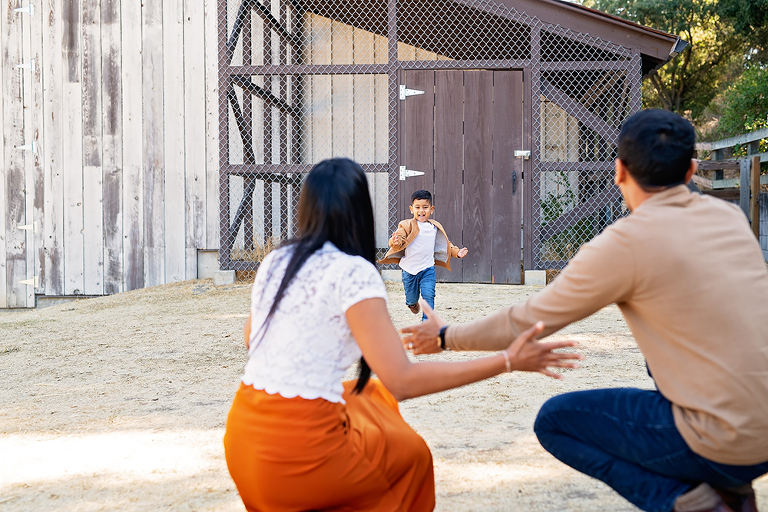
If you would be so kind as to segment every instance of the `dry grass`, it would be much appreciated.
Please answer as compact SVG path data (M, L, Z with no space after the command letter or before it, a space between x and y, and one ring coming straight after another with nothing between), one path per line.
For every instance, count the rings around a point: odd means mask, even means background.
M245 361L240 329L247 314L250 286L245 284L216 287L208 280L162 286L103 298L79 301L41 310L0 313L0 389L0 511L60 510L64 511L129 510L243 510L223 459L222 439L227 412ZM503 375L474 385L401 403L402 416L424 437L434 453L438 511L636 511L604 485L562 465L542 450L530 429L537 410L547 398L566 391L599 387L651 386L641 356L616 307L610 307L556 335L581 341L587 359L581 369L569 372L564 382L526 374ZM437 309L450 322L470 320L535 294L536 287L438 284ZM390 308L395 325L404 326L418 319L405 308L402 286L389 284ZM420 359L461 360L478 356L472 353L447 353ZM768 479L756 482L760 502L768 502Z

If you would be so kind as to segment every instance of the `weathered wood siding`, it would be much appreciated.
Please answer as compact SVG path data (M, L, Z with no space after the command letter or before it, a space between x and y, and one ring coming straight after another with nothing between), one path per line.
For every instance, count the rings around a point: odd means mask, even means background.
M197 249L218 249L219 208L216 0L162 0L144 3L125 0L51 0L34 3L33 12L13 12L28 1L2 0L0 81L2 85L0 112L3 130L0 147L0 308L33 307L36 295L102 295L197 277ZM35 60L34 69L15 67Z

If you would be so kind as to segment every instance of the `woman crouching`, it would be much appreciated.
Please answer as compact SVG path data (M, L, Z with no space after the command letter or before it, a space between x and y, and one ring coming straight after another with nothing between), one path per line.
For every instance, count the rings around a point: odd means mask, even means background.
M333 159L318 163L306 177L300 196L298 218L299 236L265 257L254 280L250 316L244 327L249 359L227 420L224 442L228 468L248 511L350 510L359 511L430 511L435 505L433 466L429 447L401 418L396 401L450 389L514 370L546 372L546 366L574 367L575 354L551 353L573 342L539 343L532 340L543 326L525 332L500 354L465 362L409 362L386 308L386 288L374 264L376 256L373 213L365 174L359 165L348 159ZM358 380L342 382L348 367L360 360ZM372 369L379 379L371 379Z

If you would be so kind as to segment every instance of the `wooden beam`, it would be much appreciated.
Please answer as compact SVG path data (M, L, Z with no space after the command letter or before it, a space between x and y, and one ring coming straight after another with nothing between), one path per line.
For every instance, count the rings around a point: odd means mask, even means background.
M751 163L749 159L739 159L740 167L740 205L748 219L750 216L749 204L750 194L750 175Z
M760 158L756 156L751 159L751 183L750 190L751 194L750 201L750 212L751 226L754 234L759 241L760 235L759 222L760 216L759 205L760 183Z
M707 150L712 151L720 149L729 148L741 144L745 144L763 139L768 138L768 128L764 128L756 131L734 137L723 139L718 141L697 143L695 147L698 150Z
M572 210L557 218L542 225L540 231L543 236L551 237L571 227L586 216L596 212L598 208L613 200L621 199L621 193L616 185L611 184L610 187L604 190L592 197L585 203L581 204Z
M245 82L234 82L234 84L240 87L244 90L259 97L264 101L279 109L283 113L298 117L301 115L300 109L293 107L277 97L267 90L249 81Z
M545 97L565 110L566 112L580 121L603 137L607 143L615 146L618 140L619 130L608 123L605 120L589 111L586 107L574 100L566 93L542 78L541 93Z
M698 160L698 170L702 171L715 170L735 170L740 169L740 163L736 160L723 160L719 161L707 160Z
M301 51L301 45L299 40L285 28L285 26L276 19L272 13L270 7L266 6L261 2L257 0L244 0L243 3L248 2L252 3L255 11L262 19L266 25L268 25L280 35L282 39L288 41L293 46L296 51Z

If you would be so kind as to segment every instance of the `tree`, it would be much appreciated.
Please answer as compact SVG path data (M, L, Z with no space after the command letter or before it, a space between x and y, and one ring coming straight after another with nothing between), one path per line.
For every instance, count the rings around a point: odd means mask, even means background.
M748 45L745 33L737 31L733 24L721 22L720 4L715 0L581 0L584 5L606 12L637 23L678 35L689 43L682 53L660 69L651 73L643 89L643 102L646 107L658 107L683 114L689 112L692 119L697 119L712 100L734 75L739 75ZM737 4L741 2L764 2L768 0L728 0Z
M753 62L768 63L768 0L718 0L718 13L722 20L733 24L736 33L746 37L750 46L747 59Z

